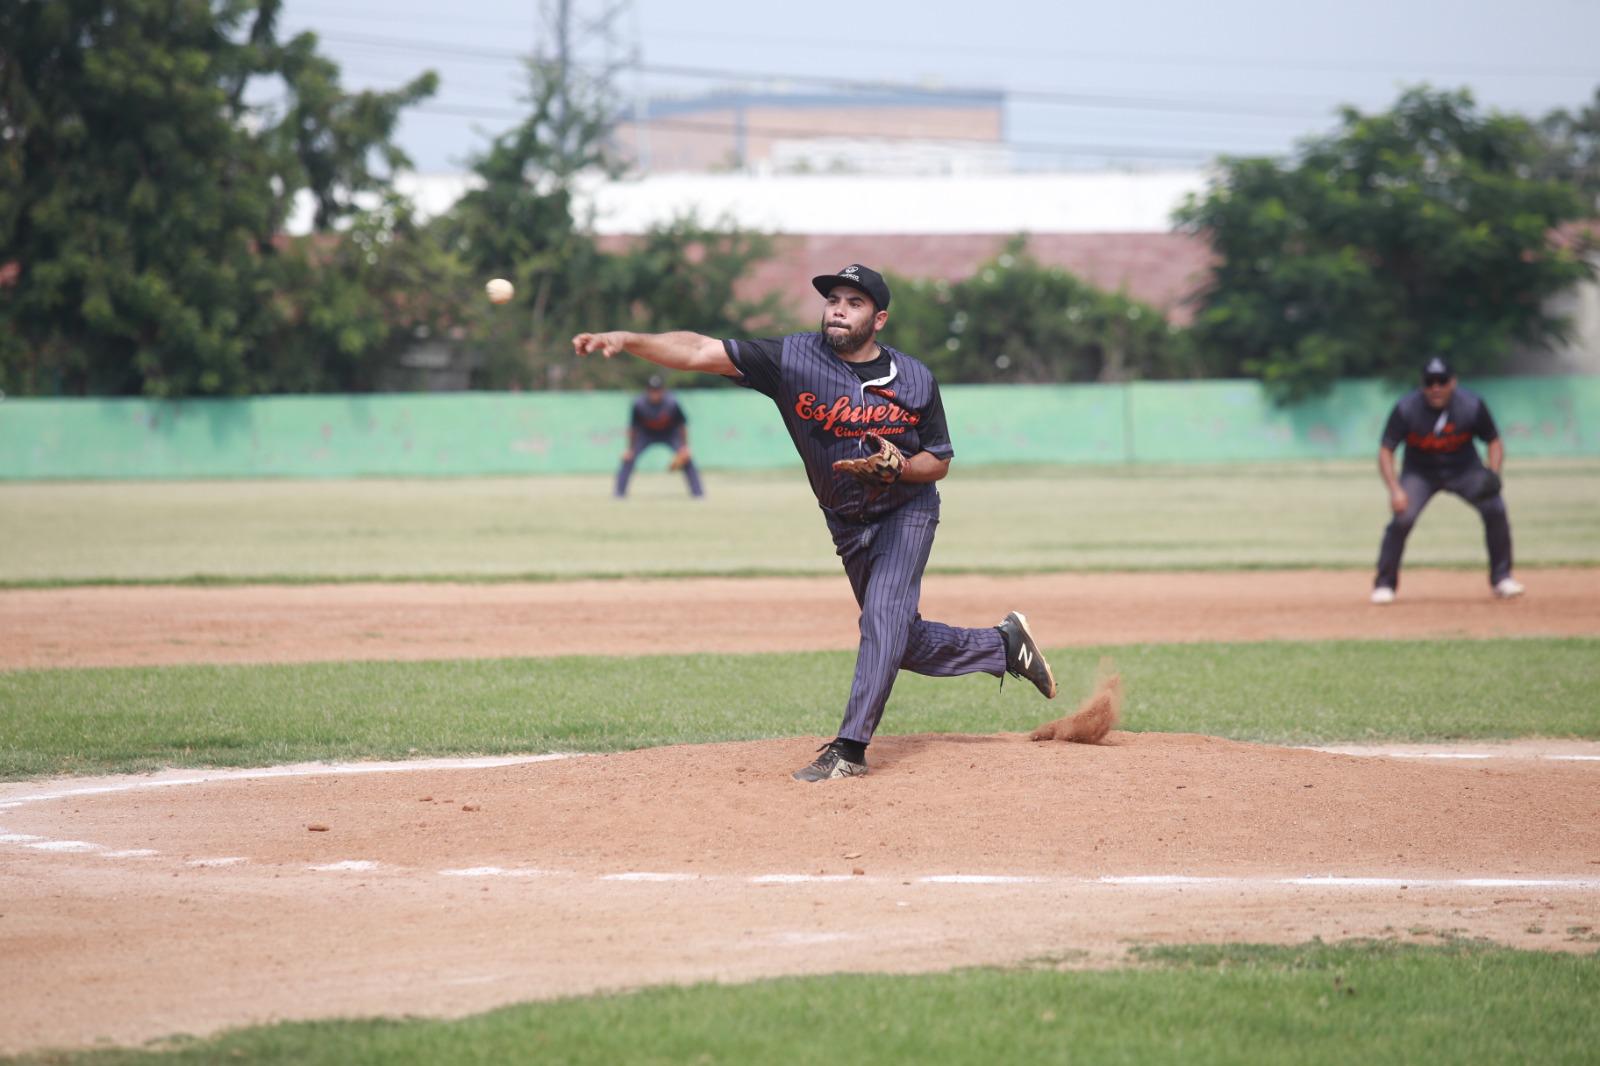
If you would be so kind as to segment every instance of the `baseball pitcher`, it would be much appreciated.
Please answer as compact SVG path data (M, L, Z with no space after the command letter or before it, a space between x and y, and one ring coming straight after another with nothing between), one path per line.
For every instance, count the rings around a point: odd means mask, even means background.
M641 334L620 331L578 334L573 340L576 354L628 352L664 367L723 375L773 399L795 445L860 608L858 656L839 734L793 777L806 782L866 775L866 749L878 726L899 669L936 677L981 672L1025 678L1047 698L1056 696L1056 681L1022 614L1013 611L996 627L962 628L923 619L919 612L920 586L939 520L940 498L935 483L946 476L954 454L936 380L923 363L877 341L888 319L890 292L880 273L855 263L834 274L815 277L812 284L825 301L819 330L770 339L718 340L693 332Z

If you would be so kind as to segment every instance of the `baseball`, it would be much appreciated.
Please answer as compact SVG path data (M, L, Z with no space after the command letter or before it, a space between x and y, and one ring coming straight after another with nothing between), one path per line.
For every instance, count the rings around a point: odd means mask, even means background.
M496 304L502 304L511 300L514 294L514 288L511 282L502 278L495 278L486 283L485 289L490 301Z

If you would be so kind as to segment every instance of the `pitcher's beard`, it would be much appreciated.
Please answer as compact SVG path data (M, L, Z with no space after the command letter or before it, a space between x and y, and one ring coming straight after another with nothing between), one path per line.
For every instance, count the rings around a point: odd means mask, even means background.
M872 339L873 333L872 324L870 320L857 330L845 329L843 333L828 330L829 324L825 317L820 326L825 340L831 349L841 356L847 356L861 350Z

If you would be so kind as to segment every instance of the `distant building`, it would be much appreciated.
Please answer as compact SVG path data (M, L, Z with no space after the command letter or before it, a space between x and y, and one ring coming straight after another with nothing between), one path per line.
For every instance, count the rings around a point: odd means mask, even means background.
M1172 231L1171 214L1187 194L1204 190L1205 175L1199 171L1099 172L996 174L970 176L671 174L590 186L585 195L596 230L612 248L670 219L692 212L706 223L728 223L776 235L778 251L743 281L740 294L752 297L776 290L803 322L816 314L816 299L806 279L856 260L909 277L960 280L1001 251L1010 236L1028 235L1028 252L1042 264L1064 268L1103 290L1123 292L1158 309L1175 323L1186 324L1193 314L1186 301L1209 274L1212 253L1202 239Z
M724 92L679 99L652 99L623 114L612 135L618 153L640 172L883 173L969 173L1010 169L1010 152L1005 148L1004 93L996 91L944 91L929 89L816 94Z

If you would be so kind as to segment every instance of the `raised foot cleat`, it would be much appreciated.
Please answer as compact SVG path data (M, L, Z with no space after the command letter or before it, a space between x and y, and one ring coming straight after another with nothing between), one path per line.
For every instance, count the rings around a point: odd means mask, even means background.
M1007 672L1012 676L1027 680L1034 684L1047 699L1053 699L1057 692L1057 685L1049 665L1029 630L1025 616L1018 612L1013 611L996 627L1001 634L1005 645Z
M794 779L807 782L811 782L860 776L864 776L869 772L865 761L858 763L845 758L831 741L818 749L820 753L816 759L807 766L793 773Z
M1396 595L1394 589L1386 586L1378 586L1373 589L1370 598L1371 603L1377 605L1386 605L1391 604L1395 601Z
M1522 595L1525 591L1525 586L1514 578L1506 577L1494 585L1493 590L1495 596L1504 599L1513 598Z

